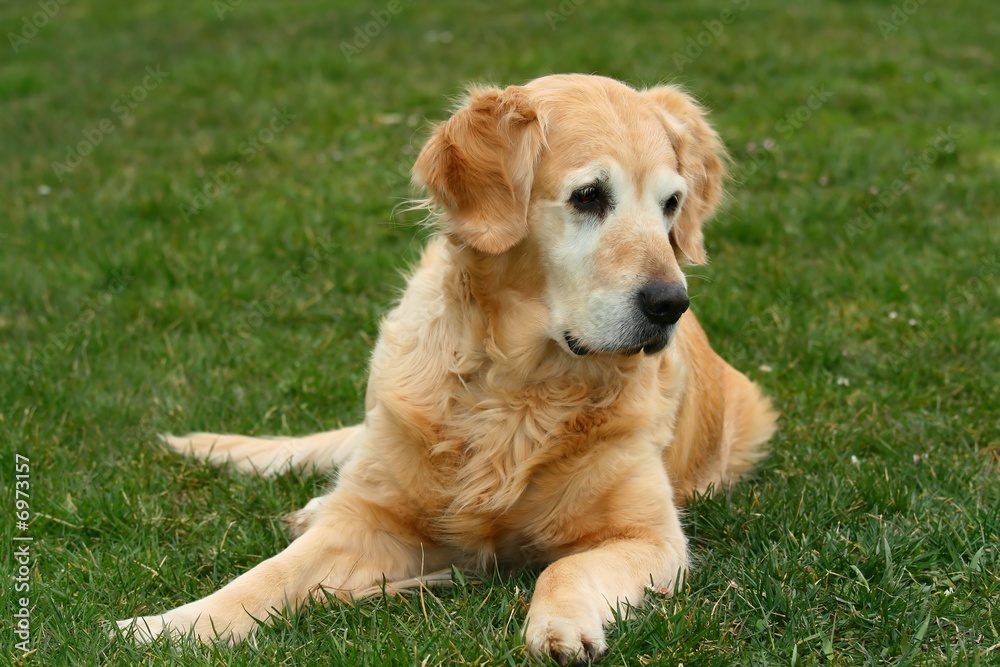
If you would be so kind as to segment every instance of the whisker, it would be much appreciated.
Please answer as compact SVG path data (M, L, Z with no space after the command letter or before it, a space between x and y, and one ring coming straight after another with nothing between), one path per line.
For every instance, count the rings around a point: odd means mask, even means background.
M702 280L706 282L714 282L714 279L708 275L702 274L690 273L692 274L684 274L688 278L697 278Z

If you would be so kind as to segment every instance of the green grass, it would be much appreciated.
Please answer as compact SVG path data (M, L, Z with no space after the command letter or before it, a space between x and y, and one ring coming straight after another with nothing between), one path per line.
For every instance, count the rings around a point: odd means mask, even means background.
M730 202L707 232L712 264L693 270L694 305L720 354L765 386L783 412L783 426L758 477L723 497L695 501L684 518L698 566L678 596L657 600L613 629L607 664L706 665L1000 665L1000 440L999 89L996 84L1000 30L992 0L922 4L884 39L892 2L645 3L641 8L587 0L551 28L558 3L404 5L390 23L348 62L339 46L386 4L242 2L220 20L212 3L71 1L28 41L0 58L0 438L3 452L3 563L14 563L14 454L31 458L31 655L16 651L12 623L17 595L5 579L0 654L19 664L335 665L340 664L521 664L527 661L518 637L535 576L524 572L415 596L312 609L261 633L256 647L131 646L106 638L103 620L159 611L204 595L285 545L280 517L312 497L324 480L292 477L268 481L211 470L160 451L151 440L156 430L304 433L360 419L367 357L378 328L423 240L421 231L391 213L408 191L404 174L432 121L445 117L451 97L470 79L511 83L558 71L599 72L639 85L680 80L705 101L735 160ZM53 167L107 118L112 129L59 181ZM39 4L18 0L0 4L2 33L20 32ZM229 187L187 214L194 192L233 162ZM298 280L263 318L251 314L290 270ZM295 117L264 142L273 109ZM716 37L709 28L725 6L736 12ZM690 63L679 56L690 40L707 43ZM167 75L132 94L157 65ZM953 136L924 155L948 127Z

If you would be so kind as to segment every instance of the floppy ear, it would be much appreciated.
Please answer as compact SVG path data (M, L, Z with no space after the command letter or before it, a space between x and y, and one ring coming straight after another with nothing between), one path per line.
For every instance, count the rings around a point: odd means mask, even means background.
M714 212L722 198L725 169L726 151L717 133L705 120L706 111L678 86L664 85L643 91L665 114L665 125L678 158L680 174L688 181L688 192L679 217L672 228L672 239L675 245L691 263L700 264L706 261L702 226Z
M489 254L500 254L521 241L527 234L527 213L535 166L545 140L540 119L525 90L517 85L505 89L472 87L466 103L447 121L438 126L418 157L413 169L413 183L427 188L435 202L447 211L448 233L476 249Z

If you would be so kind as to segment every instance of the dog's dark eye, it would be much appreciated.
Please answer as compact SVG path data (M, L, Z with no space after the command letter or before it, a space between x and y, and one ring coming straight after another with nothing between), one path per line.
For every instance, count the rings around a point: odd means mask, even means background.
M663 212L666 217L672 217L679 207L680 199L680 193L674 193L662 204Z
M576 189L570 196L569 203L580 212L596 215L599 217L604 217L610 207L610 199L606 189L599 184L593 184Z

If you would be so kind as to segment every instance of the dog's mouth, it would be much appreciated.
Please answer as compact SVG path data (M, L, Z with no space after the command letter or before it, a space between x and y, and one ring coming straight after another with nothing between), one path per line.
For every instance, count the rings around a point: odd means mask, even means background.
M662 351L669 342L672 328L658 334L646 342L636 345L623 348L594 350L587 347L577 338L568 331L564 332L564 339L569 350L577 356L587 356L593 354L610 354L626 356L632 356L641 352L651 355Z
M566 331L564 334L564 338L570 351L579 356L585 356L590 353L589 349L581 344L579 340Z

